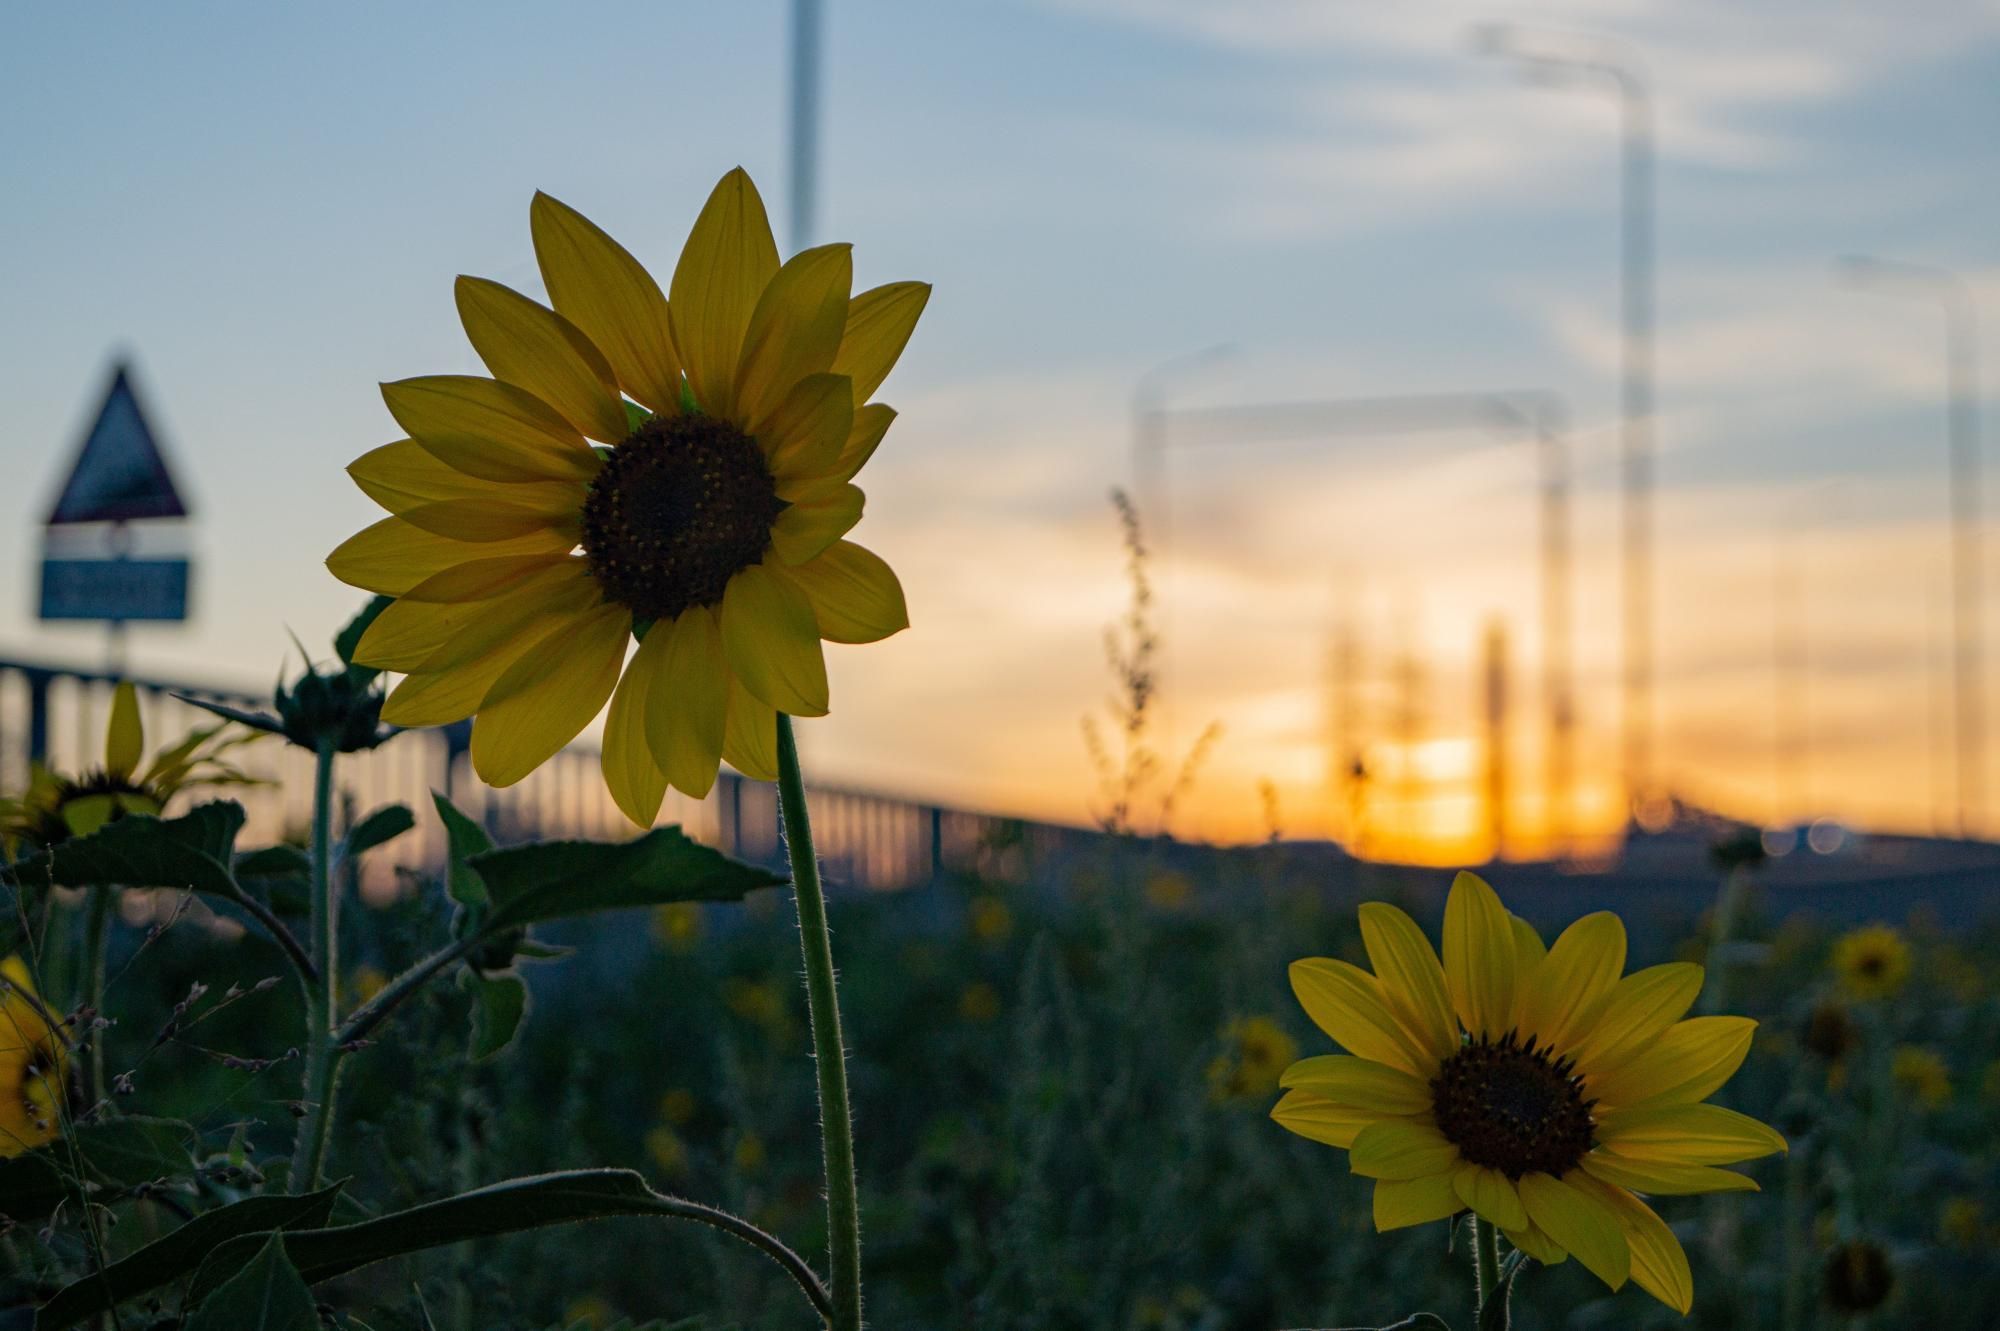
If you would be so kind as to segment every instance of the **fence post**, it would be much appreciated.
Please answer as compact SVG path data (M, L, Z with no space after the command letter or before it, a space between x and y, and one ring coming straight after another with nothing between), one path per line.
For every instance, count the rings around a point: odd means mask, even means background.
M51 673L41 670L31 669L25 672L29 690L30 711L28 737L28 757L31 764L45 762L48 756L49 730L49 697Z
M943 836L943 808L933 805L928 811L931 880L934 884L943 877L944 869Z

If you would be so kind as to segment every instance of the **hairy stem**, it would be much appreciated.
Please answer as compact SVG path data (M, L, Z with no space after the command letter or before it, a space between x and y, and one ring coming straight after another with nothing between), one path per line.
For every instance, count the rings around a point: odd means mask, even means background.
M1509 1293L1503 1285L1498 1250L1498 1228L1474 1215L1470 1219L1474 1241L1474 1255L1477 1283L1477 1304L1480 1327L1487 1327L1486 1307L1491 1300L1499 1299L1502 1303L1499 1326L1506 1327L1509 1317L1504 1307Z
M330 870L334 746L323 739L318 749L315 775L310 879L312 956L317 972L306 983L308 1038L303 1107L289 1175L290 1192L298 1195L319 1186L332 1119L338 1048L334 1039L339 968L337 963L338 905Z
M832 1331L860 1331L862 1324L860 1225L851 1118L830 933L791 718L781 712L777 717L780 809L793 880L801 938L821 1113L830 1238Z
M112 888L99 885L89 888L86 910L83 962L84 1001L93 1019L102 1019L106 995L107 961L107 941L112 905ZM86 1102L92 1104L102 1101L108 1093L104 1044L105 1027L99 1026L89 1034L89 1081Z

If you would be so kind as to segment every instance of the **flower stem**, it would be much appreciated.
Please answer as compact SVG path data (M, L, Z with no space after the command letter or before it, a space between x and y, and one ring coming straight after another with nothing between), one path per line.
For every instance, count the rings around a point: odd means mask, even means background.
M310 868L311 948L317 973L306 978L308 1041L302 1113L288 1180L294 1195L319 1186L333 1114L333 1098L339 1052L334 1040L338 978L337 949L339 903L330 873L334 746L323 740L317 749Z
M777 718L780 810L793 879L807 985L808 1005L817 1071L828 1204L831 1269L832 1331L860 1331L862 1323L860 1225L851 1118L830 934L791 718L781 712Z
M89 888L85 924L83 966L84 997L93 1019L102 1019L106 993L107 966L106 961L107 939L112 903L112 888L100 885ZM108 1095L104 1038L107 1027L99 1026L90 1034L88 1103L94 1106Z
M1509 1290L1503 1286L1498 1248L1498 1228L1474 1215L1469 1218L1472 1229L1477 1286L1477 1303L1478 1325L1483 1329L1490 1325L1487 1315L1488 1302L1495 1299L1501 1300L1498 1326L1507 1327L1509 1314L1505 1306Z

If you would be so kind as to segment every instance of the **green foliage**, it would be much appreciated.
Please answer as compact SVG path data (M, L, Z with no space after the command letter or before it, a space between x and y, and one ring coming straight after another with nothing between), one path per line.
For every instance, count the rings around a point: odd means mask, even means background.
M753 890L785 884L786 876L738 861L690 839L677 827L659 827L625 843L563 841L534 843L476 854L468 861L488 889L490 909L482 926L494 930L606 911L675 903L739 901Z
M350 857L355 857L389 842L414 828L416 819L407 807L400 804L393 804L374 811L355 824L348 832L344 844L344 853Z
M25 862L18 871L25 880L47 874L47 882L70 887L174 887L235 899L241 894L231 871L235 839L245 820L241 806L229 800L202 804L183 816L165 820L140 814L110 822L91 835L65 841Z
M281 1233L275 1232L264 1238L254 1257L210 1295L202 1299L187 1322L187 1331L319 1331L320 1321L310 1291L288 1258Z
M471 1054L474 1061L482 1061L495 1055L512 1042L524 1018L528 1003L528 991L525 982L513 975L488 976L468 969L460 974L460 984L473 996L473 1014Z
M192 1162L188 1147L195 1134L190 1124L174 1120L133 1116L78 1124L59 1142L0 1161L0 1210L15 1220L38 1220L51 1214L82 1191L95 1202L109 1201L160 1178L188 1172Z
M483 907L487 901L487 890L480 876L470 863L471 857L493 849L493 842L482 827L455 807L447 798L434 792L433 801L447 832L448 844L448 864L446 887L452 899L467 908Z

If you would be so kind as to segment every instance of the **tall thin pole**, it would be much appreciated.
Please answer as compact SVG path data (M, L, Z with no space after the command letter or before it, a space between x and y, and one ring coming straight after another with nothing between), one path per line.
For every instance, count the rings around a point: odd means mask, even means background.
M1654 465L1653 416L1654 290L1652 117L1644 85L1629 69L1608 66L1619 88L1623 122L1621 188L1622 417L1625 673L1625 763L1629 798L1642 803L1654 794L1654 638L1653 511Z
M790 125L790 243L794 251L810 246L814 232L817 181L820 20L820 0L794 0L792 14Z

